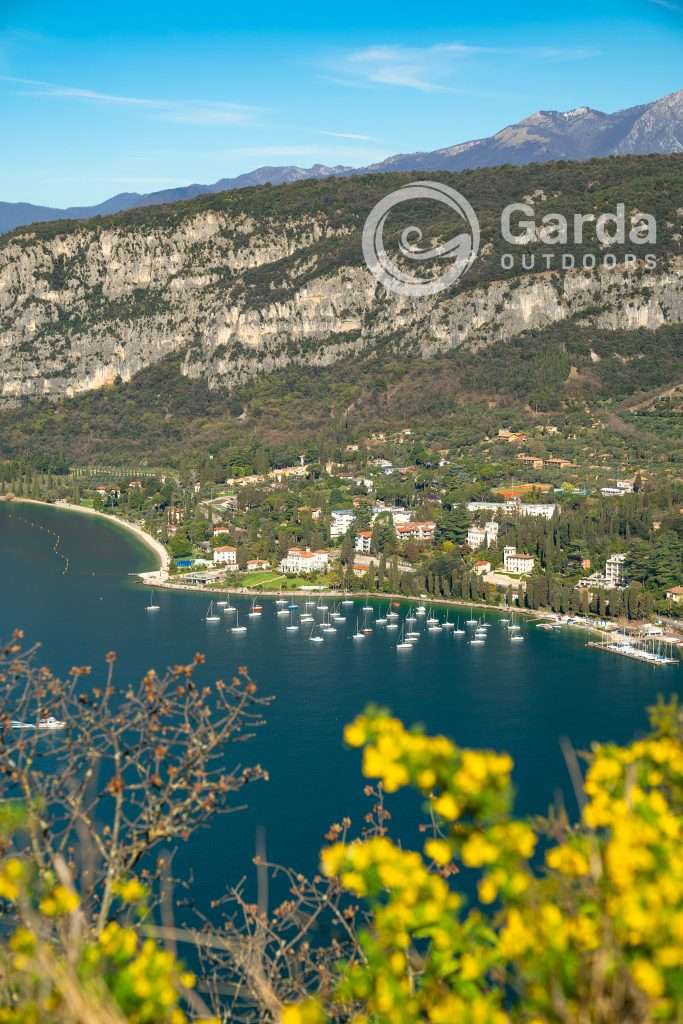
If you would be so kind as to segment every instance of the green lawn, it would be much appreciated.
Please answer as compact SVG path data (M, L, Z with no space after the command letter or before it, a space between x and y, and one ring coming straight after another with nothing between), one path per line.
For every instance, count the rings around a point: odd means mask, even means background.
M251 588L259 587L279 589L285 586L286 578L282 574L269 570L267 571L255 571L240 575L239 580L240 585Z

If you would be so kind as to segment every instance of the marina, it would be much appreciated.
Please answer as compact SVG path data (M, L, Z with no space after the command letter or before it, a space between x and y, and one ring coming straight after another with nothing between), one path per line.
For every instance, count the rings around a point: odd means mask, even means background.
M649 642L643 641L639 642L629 638L624 637L615 640L589 641L587 646L596 649L632 659L655 667L670 666L680 665L680 658L674 657L671 646L653 640Z

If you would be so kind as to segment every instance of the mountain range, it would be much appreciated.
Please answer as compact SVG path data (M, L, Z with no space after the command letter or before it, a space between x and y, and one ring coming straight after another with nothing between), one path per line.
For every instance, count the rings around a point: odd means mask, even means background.
M683 153L683 89L658 100L609 114L587 107L581 107L565 112L541 110L491 136L428 152L398 154L364 168L316 164L308 168L293 166L265 166L232 178L223 178L210 185L196 184L144 194L121 193L96 205L59 209L24 203L0 203L0 234L31 223L64 219L77 220L120 212L134 208L172 203L204 195L266 184L277 185L304 180L396 171L455 171L509 164L517 165L560 160L574 161L616 155L659 154Z

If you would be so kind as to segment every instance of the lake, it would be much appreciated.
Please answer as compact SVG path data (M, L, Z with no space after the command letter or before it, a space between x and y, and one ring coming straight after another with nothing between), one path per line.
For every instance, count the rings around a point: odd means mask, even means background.
M221 894L225 885L250 872L257 830L265 831L269 859L310 872L329 824L348 814L358 826L366 809L358 753L342 747L342 727L370 701L388 707L408 723L421 722L431 731L443 731L461 744L506 750L514 756L518 811L542 814L561 791L572 814L576 811L559 744L563 735L585 750L592 739L626 741L646 728L646 708L661 693L683 692L683 674L679 667L657 669L585 647L587 635L570 631L546 632L521 619L524 643L513 644L496 614L489 613L489 638L481 648L449 633L425 634L411 652L396 651L396 635L379 628L361 642L351 640L363 600L347 611L347 624L320 644L309 643L307 630L289 634L272 601L263 598L263 616L249 620L247 599L234 599L248 632L239 636L229 631L230 622L206 623L207 596L193 593L157 590L160 612L146 613L150 593L127 574L155 567L154 557L133 535L103 520L47 506L0 502L0 550L3 584L0 594L0 638L6 639L14 626L24 629L28 641L41 641L40 660L62 674L75 664L92 664L94 675L104 674L104 653L118 651L116 678L120 686L149 669L189 661L196 650L206 654L205 674L217 679L246 664L261 693L276 697L263 729L238 755L243 763L262 763L271 779L247 788L248 810L219 819L182 849L175 868L194 871L196 898L203 903ZM409 795L389 799L399 833L415 843L416 804Z

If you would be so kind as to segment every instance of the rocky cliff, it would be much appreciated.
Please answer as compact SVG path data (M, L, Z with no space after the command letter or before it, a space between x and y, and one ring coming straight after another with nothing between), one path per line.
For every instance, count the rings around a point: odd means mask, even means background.
M654 328L683 320L683 255L680 250L680 208L669 218L667 240L656 270L644 271L642 265L561 273L550 271L508 274L501 270L496 239L485 241L480 269L461 281L456 289L424 301L397 297L380 287L361 261L359 229L372 202L386 191L373 178L367 200L358 197L359 182L316 183L233 194L229 202L215 198L155 210L154 216L121 217L13 234L0 245L0 399L6 406L26 397L64 397L126 379L172 352L183 352L183 374L206 377L211 387L228 388L254 374L294 362L324 365L359 348L388 343L411 355L426 355L460 345L479 347L575 316L598 329Z

